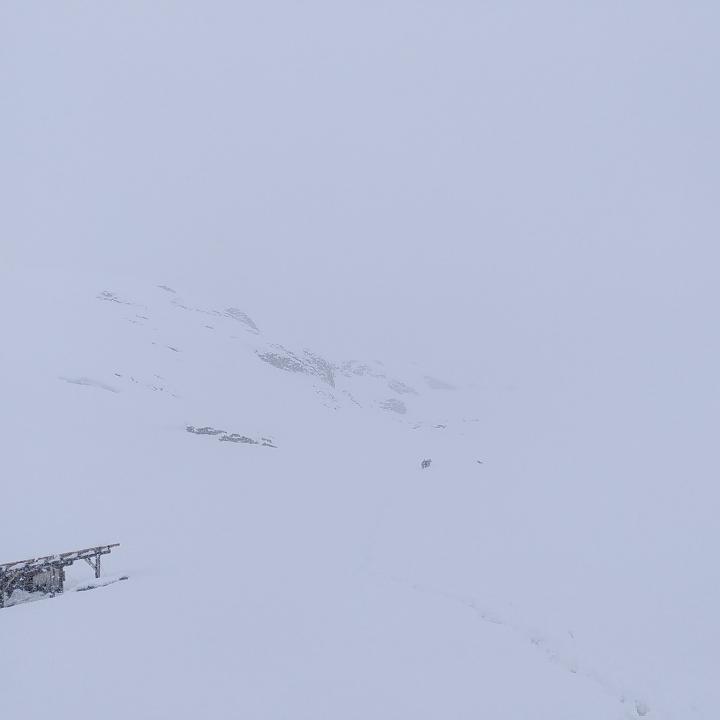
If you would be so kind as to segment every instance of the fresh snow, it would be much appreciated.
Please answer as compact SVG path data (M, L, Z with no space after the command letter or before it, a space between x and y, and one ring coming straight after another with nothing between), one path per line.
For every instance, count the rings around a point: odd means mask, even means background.
M0 720L543 720L717 720L720 716L718 369L720 126L720 2L634 2L196 1L48 2L0 2L0 468L0 563L118 542L98 581L84 562L70 568L66 593L51 599L16 594L0 615Z
M351 374L333 389L318 376L283 371L257 358L266 330L237 338L234 319L214 316L215 332L207 333L205 316L180 308L166 292L150 286L116 288L122 303L106 302L93 285L108 287L108 281L37 272L4 277L4 307L11 308L3 361L7 388L1 431L11 480L5 484L0 542L3 562L105 542L122 543L104 562L106 578L129 577L127 582L8 608L0 613L2 698L7 717L39 717L60 704L77 716L113 718L281 717L548 718L713 718L720 701L714 676L718 629L714 614L720 594L711 578L717 531L699 479L661 476L651 456L620 465L588 451L586 435L563 422L564 443L544 448L548 438L528 431L535 418L503 417L491 393L482 399L466 388L436 391L395 368L393 377L418 387L417 395L402 395L413 410L403 417L382 409L386 379ZM217 442L217 436L188 433L189 425L276 439L277 447ZM68 590L88 584L89 567L72 567Z

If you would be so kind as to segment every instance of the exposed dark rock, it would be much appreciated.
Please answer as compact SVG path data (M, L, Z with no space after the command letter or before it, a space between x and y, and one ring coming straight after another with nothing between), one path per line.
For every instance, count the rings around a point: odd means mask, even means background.
M234 433L230 434L225 434L220 437L219 440L229 442L251 444L259 444L258 441L248 437Z
M104 291L96 296L98 299L119 304L128 305L132 305L133 303L120 299L116 294L108 291Z
M374 369L371 365L352 360L350 361L346 361L337 366L338 372L347 377L358 376L367 376L375 378L386 378L385 374Z
M345 390L343 390L343 392L350 400L354 404L359 407L362 407L362 405L349 391Z
M190 425L186 427L186 431L192 433L202 435L222 435L226 434L226 431L220 429L216 429L211 427L206 427L196 428Z
M218 436L219 441L224 442L229 442L256 445L260 445L267 447L277 448L272 438L264 437L258 440L236 433L228 433L223 430L210 427L201 427L197 428L191 425L187 425L185 431L198 435Z
M259 328L251 318L247 314L236 308L230 308L225 309L224 314L229 317L234 319L244 324L256 333L260 332Z
M284 354L272 352L258 353L258 357L262 360L282 370L299 373L309 374L308 367L299 358L289 351Z
M380 403L380 407L386 410L395 412L399 414L407 414L407 408L405 404L401 401L394 398L390 398Z
M305 354L308 363L314 371L314 373L330 386L335 388L335 381L334 368L330 363L320 356L316 354L306 350Z
M334 368L327 360L316 354L306 350L303 357L299 356L291 351L281 346L275 346L279 352L270 351L257 353L260 359L282 370L319 377L324 382L335 388L335 381Z
M185 305L178 300L174 300L171 301L173 305L179 308L189 311L217 317L221 316L220 312L216 310L207 310L200 308L196 308Z
M389 380L388 383L388 387L399 394L412 394L416 395L418 394L416 390L410 386L398 380Z
M119 390L112 386L102 382L90 378L84 377L71 378L61 376L59 379L71 384L93 387L114 393L119 393Z

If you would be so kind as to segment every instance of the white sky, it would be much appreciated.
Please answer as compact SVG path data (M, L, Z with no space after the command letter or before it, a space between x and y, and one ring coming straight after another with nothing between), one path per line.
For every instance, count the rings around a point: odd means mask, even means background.
M613 361L607 348L626 346L638 363L670 353L667 367L696 365L702 347L717 354L715 323L718 221L720 8L715 2L437 2L398 0L340 2L37 2L27 0L0 4L1 259L138 275L199 290L223 288L259 320L274 313L311 338L330 338L347 355L410 355L484 375L568 373Z

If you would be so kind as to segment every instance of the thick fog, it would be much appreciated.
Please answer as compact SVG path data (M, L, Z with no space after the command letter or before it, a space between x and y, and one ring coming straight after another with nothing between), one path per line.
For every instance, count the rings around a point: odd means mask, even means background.
M119 541L105 568L112 586L76 596L83 576L70 577L63 598L0 610L0 692L4 716L120 717L391 718L713 719L718 717L718 456L720 100L720 3L707 1L365 0L361 1L0 0L0 374L5 383L0 429L6 453L0 499L0 563L38 555Z
M0 62L3 212L1 262L87 268L89 273L132 275L222 293L253 314L349 357L384 353L457 370L459 379L539 388L543 378L612 390L628 382L623 372L654 375L660 383L709 381L717 358L716 305L720 105L716 85L720 12L716 3L426 2L122 2L27 2L0 6Z

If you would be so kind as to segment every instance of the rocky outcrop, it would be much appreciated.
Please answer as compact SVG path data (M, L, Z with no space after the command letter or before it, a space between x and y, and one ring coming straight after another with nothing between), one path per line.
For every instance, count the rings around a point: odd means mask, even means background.
M380 407L385 410L395 412L403 415L407 413L407 408L404 402L394 398L390 398L380 403Z
M255 445L260 445L264 447L269 447L276 448L273 438L263 437L256 439L236 433L229 433L223 430L207 426L203 427L195 427L188 424L186 431L193 434L200 435L217 436L219 441Z
M417 391L412 387L398 380L390 379L387 384L389 388L399 394L409 394L418 395Z
M260 332L259 328L249 315L237 308L230 307L224 310L224 315L244 324L252 331L258 335Z
M263 352L257 352L258 357L265 362L284 371L304 374L317 377L330 386L335 388L335 374L333 365L322 357L309 351L305 350L301 356L281 346L273 346L275 350Z

